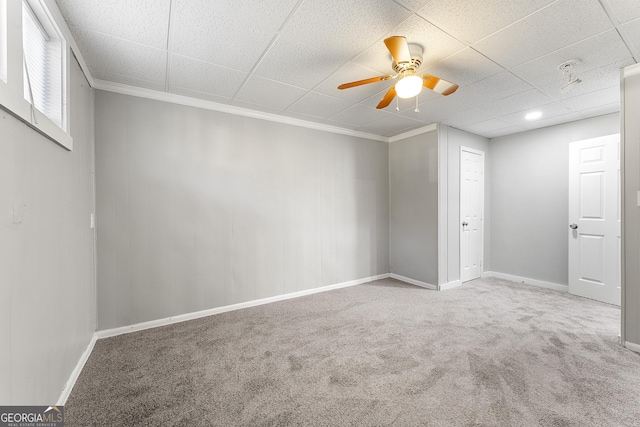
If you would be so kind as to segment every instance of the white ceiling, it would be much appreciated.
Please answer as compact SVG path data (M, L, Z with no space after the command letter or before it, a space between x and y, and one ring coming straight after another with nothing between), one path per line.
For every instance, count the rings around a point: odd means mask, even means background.
M640 1L634 0L208 0L56 0L94 79L152 89L384 136L391 136L439 122L489 138L619 111L620 69L640 60ZM419 96L420 112L415 112L415 100L399 100L400 112L395 112L395 101L383 111L374 108L394 81L382 82L340 91L338 84L394 72L383 39L392 35L401 35L424 48L422 71L461 85L457 92L447 97L426 90ZM556 67L571 58L581 61L573 70L583 82L564 94L559 89L568 81ZM539 121L525 121L524 114L533 109L544 112Z

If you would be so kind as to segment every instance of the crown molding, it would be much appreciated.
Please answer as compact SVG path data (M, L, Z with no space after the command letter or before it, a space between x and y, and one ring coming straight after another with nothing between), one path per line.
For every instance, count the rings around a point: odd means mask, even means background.
M623 77L626 78L635 75L640 74L640 62L639 64L635 64L628 66L623 69Z
M437 130L437 125L438 124L434 123L429 125L413 130L397 135L388 138L388 142L391 143L406 139L415 136L432 131Z
M383 142L389 142L389 138L382 136L303 120L249 109L175 94L106 81L95 78L92 87L95 89L160 101L210 110L280 123L338 134L356 137Z

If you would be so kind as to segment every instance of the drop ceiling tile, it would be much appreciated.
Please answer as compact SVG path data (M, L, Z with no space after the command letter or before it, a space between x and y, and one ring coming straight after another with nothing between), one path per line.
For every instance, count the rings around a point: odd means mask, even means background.
M362 101L378 93L384 85L388 85L390 82L378 82L364 85L342 90L336 88L341 84L379 76L381 74L362 67L352 62L348 62L341 67L333 74L313 89L314 91L328 95L337 97L357 102Z
M461 88L451 96L458 94L465 99L466 103L470 106L479 108L493 101L532 89L531 86L507 71L504 71L477 82L467 87Z
M323 118L304 114L299 113L290 111L284 111L278 114L280 115L310 122L318 123L328 125L329 121Z
M93 31L144 44L157 48L166 49L171 0L141 0L137 1L121 0L112 0L100 1L98 7L96 2L81 0L55 0L69 25L79 26Z
M638 54L640 51L640 19L636 19L625 24L620 27L621 29L633 45L630 49L635 49L634 54Z
M179 55L173 54L171 58L170 81L171 86L202 92L226 98L231 98L236 92L245 79L247 74L242 72L222 67L216 65Z
M467 109L462 111L461 111L448 115L442 119L442 123L455 127L465 126L492 119L493 117L481 111L473 109Z
M621 69L636 62L632 58L611 64L583 73L576 75L583 81L563 93L559 90L569 82L567 78L560 80L543 87L543 91L552 97L557 100L561 100L607 88L620 85L621 73Z
M281 110L285 109L306 94L307 90L268 79L253 75L251 75L235 97L237 100L266 106Z
M348 108L351 104L349 101L342 99L314 92L309 92L301 98L287 109L287 111L302 114L324 118L328 118Z
M556 0L468 0L462 1L440 0L433 0L420 9L418 13L439 27L456 37L468 43L474 43L551 3Z
M502 129L507 128L513 125L509 123L498 119L491 119L485 121L463 126L462 125L461 129L474 134L485 136L485 133L491 132Z
M572 112L566 107L556 102L552 102L548 104L539 106L526 110L511 113L498 117L503 121L507 122L513 125L525 128L534 122L540 122L548 119L552 117L561 116ZM538 111L543 114L540 120L530 121L524 118L526 114L533 111Z
M631 53L616 30L611 30L581 41L513 68L510 71L531 84L540 87L565 79L558 66L568 60L575 59L580 62L572 68L576 75L631 57Z
M163 82L151 81L132 77L115 73L107 72L89 67L89 71L94 78L111 82L118 83L141 88L163 91L165 90L165 83Z
M105 73L111 73L154 82L165 83L166 71L167 52L163 50L88 30L74 26L69 26L86 62L93 69Z
M169 92L174 94L207 101L215 102L221 104L228 104L232 100L229 98L214 95L209 93L200 92L179 87L173 87L169 86Z
M392 114L387 117L364 126L357 129L360 131L389 136L404 132L410 129L416 129L430 124L415 120L396 114Z
M358 128L362 126L358 125L357 125L339 122L330 119L326 121L327 125L353 130L357 129Z
M363 49L371 45L372 41L380 38L394 27L410 16L410 12L391 0L380 0L373 2L369 0L325 0L321 1L306 1L301 4L283 30L283 36L293 39L302 44L321 50L329 52L345 61L354 57Z
M331 117L332 120L344 123L353 124L359 126L363 126L378 120L388 117L391 113L384 110L380 110L359 104L353 106Z
M395 35L402 35L406 37L408 42L418 44L423 48L421 68L432 66L445 58L465 48L465 45L418 15L414 15L403 22L386 35L385 38ZM389 55L385 45L382 43L383 50Z
M609 88L603 89L574 97L568 98L561 101L562 104L573 111L578 112L595 108L604 105L616 103L620 104L620 90L619 86L614 86Z
M172 51L181 54L226 67L246 71L251 70L296 5L296 0L272 0L268 1L240 0L211 1L207 0L175 0L172 24Z
M510 135L523 132L527 130L516 126L511 126L505 128L499 129L492 131L484 132L482 136L486 137L487 138L494 138L502 136Z
M551 103L553 100L548 96L536 89L532 89L513 95L488 103L482 107L482 111L492 116L497 117L514 112L526 110L535 107Z
M376 71L383 74L395 74L392 68L392 64L393 60L389 52L384 43L385 38L395 35L401 35L406 37L409 43L417 44L421 46L423 50L423 58L421 70L436 63L465 47L463 44L425 20L418 16L414 15L403 22L355 58L354 61L360 65Z
M288 39L280 37L274 44L255 70L254 74L292 85L307 89L311 89L327 78L343 65L344 61L332 54L317 50Z
M511 68L576 42L613 28L611 21L598 0L559 0L554 3L473 45L479 51L506 68Z
M637 0L606 0L609 4L613 10L615 16L620 23L625 23L630 21L636 19L640 18L640 2Z
M504 70L503 68L470 47L458 52L435 65L424 70L425 73L431 74L462 86L467 86Z
M283 110L281 109L272 107L243 101L236 99L229 101L229 104L235 106L251 110L269 113L273 114L277 114Z
M431 0L396 0L397 3L403 4L410 9L414 11L418 11L421 8L427 3Z
M615 102L617 103L612 103L588 109L582 110L578 113L583 117L586 118L590 117L594 117L607 114L616 113L621 111L621 107L619 102Z
M434 97L424 100L420 97L419 111L415 113L415 102L412 98L401 103L401 108L405 108L399 113L407 117L428 123L437 122L450 115L468 109L468 106L464 103L462 98L456 97L456 93L445 97L438 94Z
M571 112L566 114L549 117L527 123L522 125L523 128L528 129L537 129L556 125L573 121L580 120L584 117L576 113Z

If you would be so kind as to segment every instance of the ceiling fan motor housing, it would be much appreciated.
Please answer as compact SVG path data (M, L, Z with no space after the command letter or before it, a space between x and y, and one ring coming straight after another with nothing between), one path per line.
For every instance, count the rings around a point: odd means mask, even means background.
M422 63L423 58L422 56L423 50L421 46L413 43L408 44L411 57L411 62L402 62L399 64L392 60L392 69L397 73L401 73L409 71L415 73L419 68Z

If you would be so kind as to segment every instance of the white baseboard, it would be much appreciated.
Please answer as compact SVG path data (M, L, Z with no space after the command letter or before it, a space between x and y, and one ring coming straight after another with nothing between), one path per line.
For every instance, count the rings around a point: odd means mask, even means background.
M71 374L64 387L61 394L58 399L56 405L60 406L64 406L78 378L90 355L92 351L97 340L97 336L95 332L85 350L82 354Z
M626 341L625 340L624 347L630 350L635 352L640 353L640 345Z
M513 275L497 272L490 271L482 273L482 278L489 277L497 278L515 282L527 284L548 289L550 289L562 292L568 292L568 285L557 284L555 283Z
M456 280L443 284L439 285L439 289L440 291L452 289L458 287L462 285L462 281L460 280Z
M341 283L287 294L220 307L141 323L128 326L99 331L94 333L89 344L83 353L65 385L61 394L57 401L57 405L64 406L72 390L98 339L100 339L171 324L244 308L252 307L270 303L299 297L346 287L353 286L390 277L389 273L373 276Z
M384 274L321 287L260 299L204 310L135 324L127 326L97 331L96 334L99 339L106 338L172 324L200 318L222 313L266 304L337 289L361 284L390 277L388 273Z
M424 282L406 277L392 273L388 276L394 279L398 280L414 285L428 289L434 290L438 290L438 286Z

